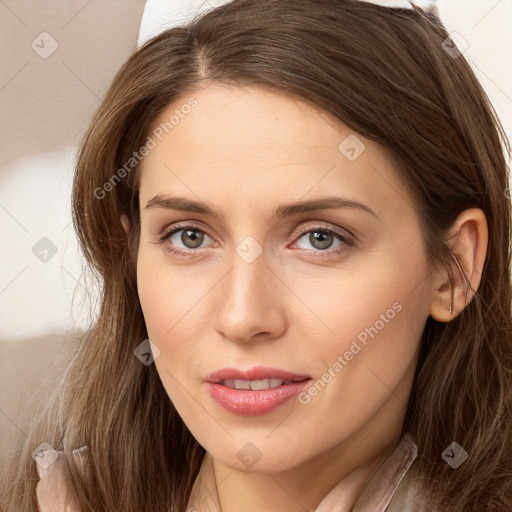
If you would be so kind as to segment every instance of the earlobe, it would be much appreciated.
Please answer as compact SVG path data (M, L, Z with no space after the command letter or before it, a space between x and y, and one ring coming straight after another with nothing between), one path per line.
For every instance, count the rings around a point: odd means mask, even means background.
M128 232L130 224L127 216L123 214L120 218L123 228L126 234Z
M433 318L440 322L449 322L462 311L472 300L480 283L487 252L488 238L488 229L487 222L484 212L480 209L475 208L463 211L458 217L450 231L449 246L451 256L443 268L438 270L433 284L434 288L430 313Z

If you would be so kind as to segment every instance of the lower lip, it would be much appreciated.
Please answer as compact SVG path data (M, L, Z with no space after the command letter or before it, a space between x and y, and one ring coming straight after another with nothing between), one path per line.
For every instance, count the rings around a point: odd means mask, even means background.
M226 410L233 413L244 416L252 416L261 415L274 410L291 398L297 395L303 390L310 380L310 379L302 381L288 384L284 384L278 387L264 390L239 390L230 388L220 384L212 383L208 383L210 395L218 404Z

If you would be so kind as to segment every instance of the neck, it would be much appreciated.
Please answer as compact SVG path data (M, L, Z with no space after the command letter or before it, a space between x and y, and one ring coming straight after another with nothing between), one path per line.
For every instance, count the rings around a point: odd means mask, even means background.
M399 418L396 424L384 437L367 439L361 431L334 448L289 470L272 473L261 473L238 471L224 464L206 453L186 511L193 510L200 512L259 512L263 510L270 512L326 512L333 510L328 502L323 501L327 494L336 486L336 500L335 504L337 512L349 512L371 476L394 448L399 438L403 418ZM322 501L322 509L317 508Z

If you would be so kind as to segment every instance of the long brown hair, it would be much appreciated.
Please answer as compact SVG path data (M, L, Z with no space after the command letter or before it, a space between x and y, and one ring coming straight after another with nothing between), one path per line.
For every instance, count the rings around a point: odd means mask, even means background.
M421 355L403 430L413 434L420 454L412 469L424 484L425 496L440 510L512 510L512 434L511 205L507 196L508 178L504 148L509 146L493 108L464 57L445 51L448 33L434 12L384 7L355 0L235 0L190 21L187 25L166 30L134 52L115 78L83 140L78 158L73 193L74 224L84 255L102 285L101 310L68 369L60 394L48 407L47 416L25 442L9 482L7 512L36 511L34 486L38 476L30 452L43 440L67 454L72 483L85 512L184 511L204 453L175 410L160 381L155 365L145 366L134 356L134 349L148 337L138 299L135 269L139 235L138 166L126 167L134 152L145 144L156 117L172 102L185 101L209 81L267 87L306 100L349 126L355 132L384 146L395 159L397 171L409 188L422 221L426 253L430 261L448 265L447 233L460 212L467 208L482 208L489 225L489 244L480 287L470 304L448 324L428 319L423 334ZM454 440L469 453L469 457L456 471L443 461L441 453ZM89 445L89 475L82 474L71 456L72 449ZM131 227L125 234L120 215L127 215Z

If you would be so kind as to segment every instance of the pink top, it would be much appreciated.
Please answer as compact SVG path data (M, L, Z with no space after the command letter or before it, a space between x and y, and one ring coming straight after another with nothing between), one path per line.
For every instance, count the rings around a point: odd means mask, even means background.
M343 480L330 491L318 506L315 512L374 512L409 512L416 511L418 505L414 499L414 483L405 477L409 469L417 456L417 448L411 436L406 434L401 439L394 450L385 460L375 472L366 485L352 508L348 508L342 497L348 492L347 483ZM76 497L69 483L69 475L64 452L52 450L42 451L36 458L37 470L40 479L36 486L36 494L40 512L82 512L77 502ZM75 459L81 468L85 469L84 464L88 447L84 446L72 452ZM201 496L197 478L191 494L197 498Z

